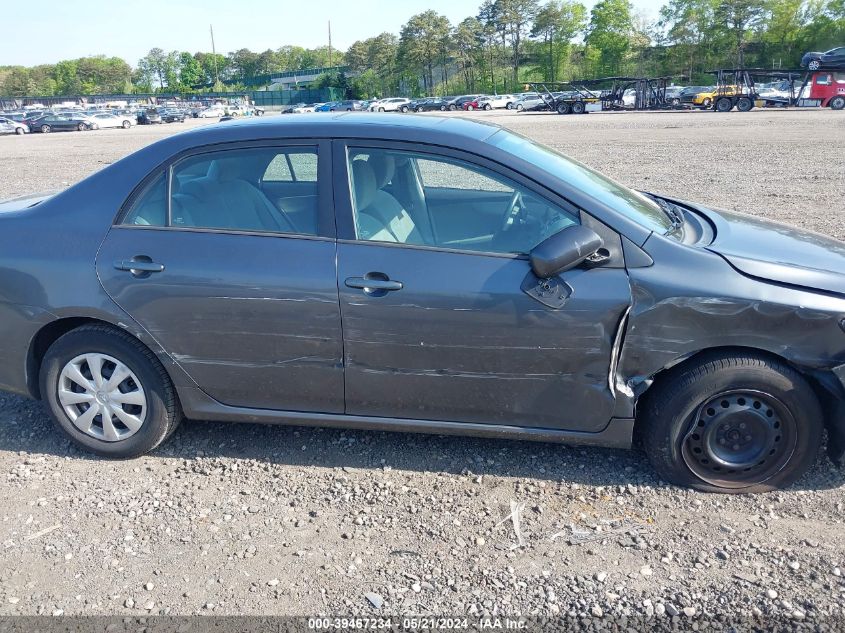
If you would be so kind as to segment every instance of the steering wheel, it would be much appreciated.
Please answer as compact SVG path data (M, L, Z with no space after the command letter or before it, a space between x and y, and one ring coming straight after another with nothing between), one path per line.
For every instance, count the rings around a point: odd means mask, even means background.
M522 194L519 189L515 189L512 195L507 208L504 214L499 232L503 233L509 230L515 223L517 218L522 212L524 207L523 203Z

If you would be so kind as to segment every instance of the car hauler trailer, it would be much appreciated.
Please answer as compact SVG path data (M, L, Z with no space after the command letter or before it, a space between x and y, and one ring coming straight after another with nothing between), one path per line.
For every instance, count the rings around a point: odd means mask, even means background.
M845 106L845 70L823 70L812 72L799 70L735 69L721 69L710 72L716 75L716 86L710 108L718 112L729 112L735 108L744 113L756 107L829 107L834 110L842 110ZM773 95L760 94L756 86L756 82L762 79L784 80L789 89L783 94ZM796 90L796 83L800 81L800 87Z
M668 92L669 82L683 76L666 76L662 77L609 77L591 80L583 82L585 86L594 91L598 88L602 88L600 94L603 110L655 110L680 109L682 106L680 97L672 97Z
M555 111L559 114L581 114L591 111L598 111L602 109L600 96L585 87L582 82L532 82L527 85L539 94L551 111Z

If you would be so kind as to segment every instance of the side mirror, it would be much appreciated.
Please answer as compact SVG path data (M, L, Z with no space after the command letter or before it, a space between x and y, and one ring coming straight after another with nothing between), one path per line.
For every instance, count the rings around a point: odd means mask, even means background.
M604 246L601 237L594 231L588 227L580 225L572 225L549 237L532 249L530 256L531 265L535 275L541 279L547 279L577 266Z

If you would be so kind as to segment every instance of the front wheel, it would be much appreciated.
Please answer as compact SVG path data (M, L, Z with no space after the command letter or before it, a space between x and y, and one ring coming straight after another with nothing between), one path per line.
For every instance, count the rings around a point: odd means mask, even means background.
M123 120L122 127L125 129L129 129L131 126L131 122L127 120L125 120L124 122Z
M15 132L17 135L21 135L25 134L25 129L21 127L17 127L15 130Z
M175 391L165 370L152 352L128 334L103 325L89 325L73 330L60 338L48 349L43 361L40 374L40 389L56 425L76 444L97 454L113 458L131 458L144 454L155 448L175 430L181 415Z
M813 390L804 377L785 362L752 352L733 355L708 353L700 359L671 370L644 397L644 406L638 415L639 437L658 475L668 482L704 491L728 493L764 492L787 486L803 475L813 463L820 448L823 428L821 408Z
M492 110L492 105L488 103L484 105L484 110L487 111Z
M514 104L510 102L506 104L506 109L510 110L514 109Z
M79 123L77 126L77 130L80 131L84 131L89 128L83 123Z
M403 106L400 108L402 113L408 113L409 111L409 110L408 106Z
M383 107L379 107L378 110L378 112L385 112L385 108Z
M839 95L830 100L829 107L833 110L843 110L845 107L845 96Z
M813 60L808 63L808 70L812 71L816 71L820 69L821 64L819 60Z
M522 104L518 104L515 106L516 110L520 112L524 110L524 106Z
M46 134L51 132L51 128L50 126L45 124L41 126L41 132Z
M564 115L569 114L572 110L572 108L568 102L562 102L558 104L556 109L558 114Z

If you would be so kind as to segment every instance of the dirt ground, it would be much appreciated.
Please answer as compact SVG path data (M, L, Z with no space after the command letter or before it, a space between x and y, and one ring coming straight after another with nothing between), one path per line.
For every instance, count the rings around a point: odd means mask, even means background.
M167 445L148 457L122 462L100 460L75 449L53 429L41 404L0 392L0 614L141 614L510 614L604 618L641 615L686 626L715 614L736 620L756 616L825 624L845 617L845 475L821 455L812 471L790 490L762 495L730 497L689 492L658 481L642 452L574 448L548 444L384 433L186 422ZM576 116L507 113L474 113L551 145L630 186L779 219L845 239L845 113L825 111L756 111L749 113L611 113ZM161 137L206 122L195 120L184 124L0 138L0 198L63 187ZM515 506L525 545L519 548L510 512Z

